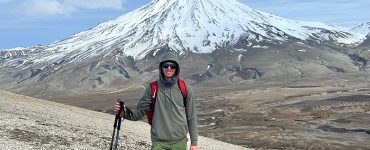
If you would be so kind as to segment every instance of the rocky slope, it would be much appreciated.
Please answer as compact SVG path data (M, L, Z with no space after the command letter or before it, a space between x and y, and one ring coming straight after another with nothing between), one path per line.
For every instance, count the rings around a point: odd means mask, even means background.
M114 116L109 114L92 111L71 106L10 93L2 91L0 91L0 149L16 149L20 150L27 149L87 149L91 150L96 149L108 149L113 131L113 126ZM135 122L124 120L121 129L120 140L121 142L120 149L150 149L150 144L149 125L143 122ZM228 149L232 150L247 149L241 147L211 139L203 137L199 137L199 149L220 150Z

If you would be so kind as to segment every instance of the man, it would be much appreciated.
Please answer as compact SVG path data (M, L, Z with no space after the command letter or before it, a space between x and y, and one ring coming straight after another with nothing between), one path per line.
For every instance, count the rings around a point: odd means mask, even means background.
M152 150L185 150L187 141L187 129L189 130L191 141L190 150L198 150L197 143L197 118L196 114L195 103L190 85L186 84L186 97L185 101L178 84L180 71L179 60L175 54L171 53L167 53L160 59L159 70L159 79L156 81L157 83L156 102L155 102L153 118L152 119L151 130ZM152 102L152 95L151 86L148 85L143 96L138 103L136 109L131 110L124 106L124 112L120 115L126 119L135 121L141 119L151 107L150 106ZM115 106L115 111L118 115L120 108L119 102Z

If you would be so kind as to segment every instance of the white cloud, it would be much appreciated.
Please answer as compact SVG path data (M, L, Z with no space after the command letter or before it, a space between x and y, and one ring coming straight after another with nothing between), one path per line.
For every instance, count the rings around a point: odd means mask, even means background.
M59 1L55 0L31 0L27 1L22 1L17 7L16 5L16 10L21 13L28 15L35 16L45 16L62 15L66 15L74 11L75 10L73 7L69 7L61 4Z
M19 2L15 4L14 2L13 5L14 7L17 12L25 15L36 16L47 16L64 15L68 15L72 14L72 13L82 9L117 9L115 10L123 9L123 4L125 0L18 0ZM0 0L0 3L2 3L1 1L11 2L15 0Z
M78 8L97 9L103 8L110 9L122 9L123 3L123 1L121 0L64 0L63 3L64 5L69 6L75 7Z

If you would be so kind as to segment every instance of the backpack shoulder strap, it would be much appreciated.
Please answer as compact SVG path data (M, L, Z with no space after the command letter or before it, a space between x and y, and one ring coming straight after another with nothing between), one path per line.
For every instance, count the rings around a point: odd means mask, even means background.
M151 97L152 101L152 105L154 105L156 100L157 88L158 88L157 85L157 81L154 81L150 83L151 89L152 99Z
M158 86L157 88L157 83L158 82L154 81L150 83L151 89L151 102L149 110L146 113L148 122L151 126L152 123L152 120L154 112L154 110L156 99L157 92Z
M183 79L179 78L178 81L178 85L181 91L184 101L184 103L185 103L187 95L186 87L185 83Z

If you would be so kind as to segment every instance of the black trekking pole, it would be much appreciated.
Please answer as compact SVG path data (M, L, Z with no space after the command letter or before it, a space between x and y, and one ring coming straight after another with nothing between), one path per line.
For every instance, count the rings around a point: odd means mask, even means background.
M120 115L122 111L124 106L124 102L118 99L117 101L120 103L120 108L121 108L119 112L115 117L115 121L113 127L114 127L112 137L110 146L110 150L112 150L113 145L114 137L116 130L117 127L116 139L115 146L115 150L117 150L117 147L119 144L118 145L119 141L119 134L121 123L122 117L121 119Z

